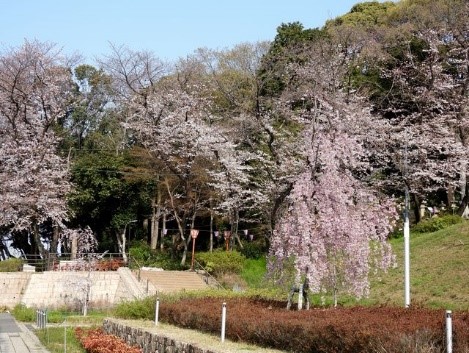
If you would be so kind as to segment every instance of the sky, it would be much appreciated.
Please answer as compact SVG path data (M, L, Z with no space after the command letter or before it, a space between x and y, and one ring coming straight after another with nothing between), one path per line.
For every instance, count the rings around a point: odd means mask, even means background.
M191 54L198 48L205 48L217 50L229 49L238 44L265 40L270 41L275 38L277 27L282 24L299 21L306 28L322 27L326 21L346 13L360 0L233 0L84 0L77 1L66 0L0 0L0 52L21 46L25 40L34 40L56 44L64 54L80 53L87 63L93 64L95 59L110 53L110 43L116 46L124 45L135 51L149 51L162 60L173 61Z

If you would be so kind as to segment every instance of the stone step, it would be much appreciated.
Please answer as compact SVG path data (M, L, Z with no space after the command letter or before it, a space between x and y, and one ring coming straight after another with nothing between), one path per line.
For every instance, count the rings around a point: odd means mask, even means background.
M163 292L171 292L195 290L206 289L209 287L200 275L195 272L169 271L152 271L142 270L140 273L140 277L143 282L147 280L154 285L157 290Z

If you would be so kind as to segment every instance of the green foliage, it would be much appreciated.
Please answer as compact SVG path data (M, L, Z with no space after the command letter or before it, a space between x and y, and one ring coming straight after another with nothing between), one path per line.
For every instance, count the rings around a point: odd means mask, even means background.
M47 330L39 330L35 333L39 339L48 352L55 353L61 353L65 352L70 353L85 353L86 351L81 345L75 336L73 327L48 327Z
M149 244L145 241L138 241L140 242L133 243L129 250L129 254L131 258L131 262L133 260L137 261L137 266L148 266L154 263L156 259L156 257L153 252Z
M415 232L424 233L435 232L442 229L455 224L462 223L464 220L458 215L443 215L445 216L436 217L424 220L412 227L412 231Z
M266 265L266 256L255 259L250 258L246 259L245 264L241 273L241 276L250 288L258 288L262 287L265 283Z
M11 258L3 261L0 261L0 272L16 272L21 271L23 263L23 260L15 258Z
M13 309L14 310L10 313L15 317L16 320L23 322L34 322L36 319L36 311L34 308L30 308L26 306L21 304L17 304Z
M113 316L120 318L131 319L140 319L153 320L155 313L155 297L147 297L141 300L129 301L125 301L120 303L116 305L113 311Z
M292 23L283 23L277 27L277 33L267 54L263 57L261 66L258 72L258 78L263 82L261 91L261 95L269 97L275 96L281 93L285 87L286 83L286 73L288 64L295 62L303 62L307 59L299 54L306 46L325 36L325 32L319 29L305 29L300 22L294 22Z
M373 26L385 23L386 21L388 11L396 6L395 2L389 1L384 2L372 1L367 2L358 3L351 8L350 12L326 23L326 27L333 25L338 26L342 25L363 26Z
M215 276L220 276L227 273L231 273L240 274L246 261L246 257L237 251L225 251L221 249L218 249L212 252L204 252L196 254L196 258L209 273Z
M130 265L132 268L136 268L144 266L161 268L165 270L183 270L187 267L181 266L179 259L173 258L169 252L164 250L152 250L150 246L145 242L147 241L141 240L143 241L133 242L129 250L130 258Z
M245 242L242 249L238 249L241 253L243 255L248 259L259 259L263 257L265 257L265 255L268 249L266 248L266 244L263 242Z

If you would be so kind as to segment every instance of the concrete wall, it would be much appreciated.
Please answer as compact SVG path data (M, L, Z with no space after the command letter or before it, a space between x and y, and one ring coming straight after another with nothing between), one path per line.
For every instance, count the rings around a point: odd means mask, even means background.
M17 305L21 303L22 297L26 290L28 286L29 281L32 274L31 272L6 272L4 273L0 273L0 307L12 308Z
M44 308L81 308L88 292L88 302L90 308L111 306L119 302L143 297L145 293L140 284L132 278L132 274L127 268L120 271L48 271L40 273L23 272L7 273L0 273L0 307L12 308L16 305L21 303L29 307ZM132 282L132 286L127 285Z

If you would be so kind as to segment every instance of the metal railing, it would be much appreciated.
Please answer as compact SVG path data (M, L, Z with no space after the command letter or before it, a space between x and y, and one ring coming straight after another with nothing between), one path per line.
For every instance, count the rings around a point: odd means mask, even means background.
M33 266L36 272L72 270L85 270L108 271L117 270L118 268L126 265L121 254L119 253L106 253L90 253L74 258L73 258L71 253L63 253L59 254L55 253L50 253L44 256L36 254L23 254L23 260L25 265Z
M218 288L219 289L225 289L223 285L217 281L215 277L210 274L208 270L203 267L198 261L194 259L194 267L197 272L202 275L206 284L210 286L214 286Z
M46 328L47 324L47 310L38 309L37 311L36 309L36 324L37 328L42 329Z

